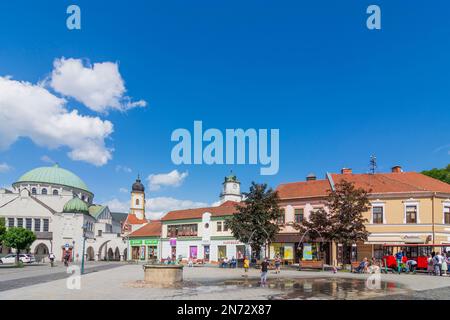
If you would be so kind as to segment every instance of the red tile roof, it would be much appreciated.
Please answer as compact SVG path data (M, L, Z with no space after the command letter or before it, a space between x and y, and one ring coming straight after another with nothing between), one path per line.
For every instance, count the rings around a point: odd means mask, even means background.
M145 224L149 221L145 219L139 219L133 214L128 214L126 221L125 219L125 224L132 224L134 225Z
M433 192L450 193L450 185L446 183L419 173L413 172L400 172L396 173L357 174L330 174L334 185L344 180L354 183L356 187L371 190L371 193L406 193ZM326 196L331 188L330 182L327 178L323 180L307 181L284 184L279 185L277 189L280 199L302 198L321 197Z
M329 182L326 180L316 180L312 181L306 181L290 183L282 184L277 187L278 194L281 199L297 198L299 197L303 198L316 197L321 197L326 196L331 188Z
M133 232L128 236L130 237L160 237L161 235L161 221L159 220L153 220L155 221L151 221L142 227Z
M207 212L211 213L211 216L222 216L231 215L237 212L237 208L238 202L228 201L219 206L213 207L209 207L190 209L172 211L167 213L161 220L164 221L172 220L195 219L202 218L202 215Z

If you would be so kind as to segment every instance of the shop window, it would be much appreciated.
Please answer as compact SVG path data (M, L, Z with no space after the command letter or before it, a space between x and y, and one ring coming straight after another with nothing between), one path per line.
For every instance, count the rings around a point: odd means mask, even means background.
M450 206L446 206L445 208L444 206L444 223L446 224L450 224Z
M416 205L412 205L410 206L406 206L406 223L417 223L417 207Z
M294 217L295 219L295 223L299 224L303 223L304 219L304 209L302 208L300 209L295 209L294 213L295 213Z
M43 196L44 195L47 195L47 189L45 188L43 188L41 192Z
M277 219L277 224L281 225L285 224L285 210L283 209L281 209L279 215Z
M372 209L372 219L373 224L383 224L383 207L381 206L374 206Z
M222 223L223 222L219 221L217 223L217 232L221 232L222 230Z
M383 258L384 254L384 250L383 245L377 244L375 245L374 246L374 255L375 259L381 260Z
M227 257L227 253L226 246L218 246L218 257L219 259L223 259Z

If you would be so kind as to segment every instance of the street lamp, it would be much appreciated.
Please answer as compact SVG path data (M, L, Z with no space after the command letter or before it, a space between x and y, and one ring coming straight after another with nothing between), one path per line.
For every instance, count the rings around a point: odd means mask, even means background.
M82 226L83 232L83 240L82 255L81 270L81 274L84 274L84 269L85 255L85 251L86 233L87 225L86 223Z

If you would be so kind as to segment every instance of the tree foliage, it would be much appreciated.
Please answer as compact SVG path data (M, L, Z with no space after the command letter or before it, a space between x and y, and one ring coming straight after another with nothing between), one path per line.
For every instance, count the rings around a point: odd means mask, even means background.
M279 199L277 192L267 186L267 184L259 184L252 182L249 192L244 194L244 201L236 207L238 212L225 222L231 230L234 237L244 243L250 244L253 252L257 253L260 252L261 247L265 245L268 241L272 241L279 230L279 226L275 223L280 214L280 209L278 205Z
M294 226L302 232L310 230L309 235L312 239L318 238L319 234L327 241L333 241L344 244L352 244L358 241L366 241L369 234L364 225L369 221L362 214L370 209L370 203L368 197L369 191L359 188L355 188L354 184L344 180L336 185L334 190L330 191L327 197L326 204L328 212L324 209L317 210L311 213L309 220Z
M438 169L439 168L434 168L430 170L422 171L422 173L433 178L437 179L450 184L450 164L444 168Z
M16 261L17 265L19 262L19 255L20 251L29 248L36 239L35 234L30 230L20 227L9 227L3 237L3 243L5 246L10 247L17 250L17 254Z
M1 217L0 218L0 245L2 245L3 239L3 237L6 231L5 222L5 218Z

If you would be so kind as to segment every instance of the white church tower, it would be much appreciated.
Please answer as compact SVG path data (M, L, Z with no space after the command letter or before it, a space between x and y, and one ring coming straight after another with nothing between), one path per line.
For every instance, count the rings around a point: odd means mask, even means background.
M240 202L242 201L242 197L240 189L240 183L237 178L233 173L227 177L225 177L225 181L223 183L223 188L222 192L220 196L220 203L223 203L227 201L231 201Z
M130 213L135 215L137 219L145 219L145 189L142 183L141 182L139 175L135 182L132 186L131 196L131 200Z

